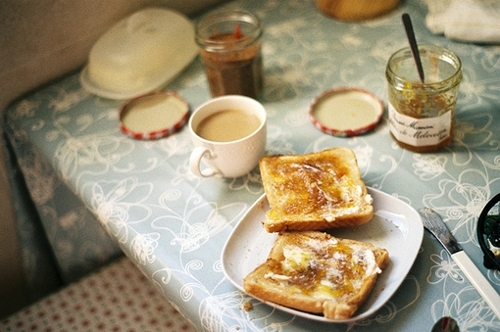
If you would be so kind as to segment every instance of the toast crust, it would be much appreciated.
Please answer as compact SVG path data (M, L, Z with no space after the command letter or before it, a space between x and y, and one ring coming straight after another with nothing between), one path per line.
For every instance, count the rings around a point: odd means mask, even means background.
M336 227L360 225L372 219L373 215L373 202L361 177L355 154L350 148L334 148L304 155L285 155L265 156L261 158L259 164L264 188L270 207L264 222L264 226L268 232L278 232L290 230L322 230Z
M304 232L290 232L280 233L266 261L250 273L244 280L245 291L256 298L310 313L322 314L328 319L346 319L352 316L356 311L366 300L370 294L375 284L379 274L388 264L390 260L387 250L376 247L371 244L348 239L340 239L319 231L308 231Z

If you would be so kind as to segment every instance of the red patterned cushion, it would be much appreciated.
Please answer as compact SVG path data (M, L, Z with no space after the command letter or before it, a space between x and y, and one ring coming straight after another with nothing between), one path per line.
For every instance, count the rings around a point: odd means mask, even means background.
M82 330L95 331L196 331L192 325L155 289L153 285L133 264L128 258L121 258L114 263L47 297L14 314L0 322L0 331L78 331Z

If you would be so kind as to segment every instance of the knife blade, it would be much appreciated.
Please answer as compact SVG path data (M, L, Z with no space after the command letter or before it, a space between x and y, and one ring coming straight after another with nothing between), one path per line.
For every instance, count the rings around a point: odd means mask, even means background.
M441 218L436 212L429 208L423 208L418 211L422 218L423 224L426 229L440 242L471 283L489 306L496 316L500 319L500 296L457 242Z

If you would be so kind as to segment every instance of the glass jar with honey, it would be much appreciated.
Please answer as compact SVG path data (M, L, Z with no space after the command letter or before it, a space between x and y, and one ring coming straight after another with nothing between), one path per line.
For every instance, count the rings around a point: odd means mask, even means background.
M395 140L401 147L416 152L426 152L435 151L449 144L452 140L455 112L459 86L462 78L462 67L460 59L452 52L442 47L428 44L418 46L424 74L424 82L420 78L410 48L404 48L394 53L389 59L386 69L386 77L388 84L388 113L390 133Z

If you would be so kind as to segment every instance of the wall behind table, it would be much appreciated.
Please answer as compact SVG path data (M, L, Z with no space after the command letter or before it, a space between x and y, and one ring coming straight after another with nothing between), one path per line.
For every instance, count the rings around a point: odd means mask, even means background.
M141 8L149 6L163 6L178 10L189 16L225 0L110 0L106 1L98 0L46 0L42 1L22 0L2 0L0 4L0 114L14 100L34 89L81 67L86 61L89 50L98 38L118 20ZM14 211L5 167L5 156L0 151L0 318L27 304L24 292L25 287L22 265L21 247L17 240Z

